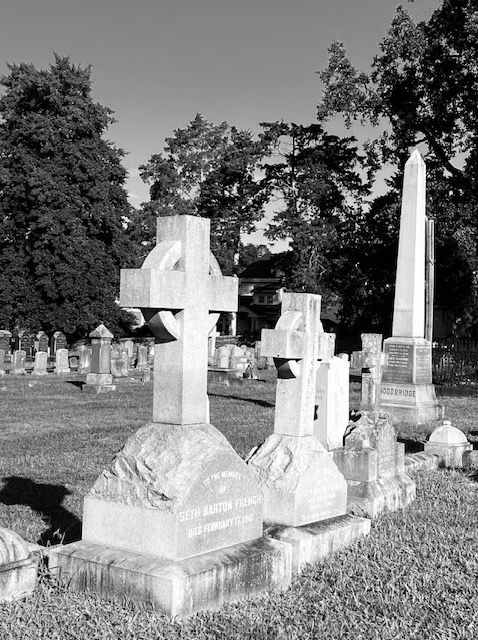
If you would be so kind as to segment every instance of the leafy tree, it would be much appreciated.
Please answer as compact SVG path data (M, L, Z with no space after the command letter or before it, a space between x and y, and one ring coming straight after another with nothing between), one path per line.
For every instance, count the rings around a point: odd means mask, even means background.
M121 164L123 152L101 137L113 121L112 110L92 101L90 69L73 65L68 58L55 56L55 63L46 70L38 70L31 64L14 64L9 67L9 74L0 80L5 92L0 99L0 297L0 325L11 329L24 328L49 332L61 329L71 336L83 335L101 321L117 330L121 312L115 302L119 288L119 268L127 265L132 251L123 229L130 211L124 186L125 171Z
M340 299L340 291L335 285L334 268L339 256L341 228L347 220L354 221L360 214L362 200L369 191L360 174L361 160L354 145L355 139L327 135L320 123L307 126L275 122L262 124L264 131L263 136L276 152L276 158L266 165L266 175L279 202L267 235L271 239L289 238L291 251L285 254L284 272L286 284L291 290L321 293L326 303Z
M136 225L141 227L138 236L142 238L145 254L149 250L154 234L156 216L184 213L206 217L211 220L211 247L225 273L232 273L235 269L236 256L239 250L241 234L253 231L257 221L263 217L263 207L268 197L267 185L258 172L260 161L267 151L264 141L254 139L250 131L241 131L224 122L218 125L209 122L200 114L184 129L175 130L173 137L167 138L164 154L154 154L148 163L140 168L142 179L150 185L150 202L145 204Z
M476 325L478 318L476 286L476 261L478 241L478 227L475 213L478 194L478 103L477 99L478 73L478 8L474 0L445 0L427 21L415 23L405 9L399 7L386 35L380 44L379 54L373 58L370 74L356 70L348 59L342 43L331 43L328 67L319 73L324 85L323 97L318 106L319 121L340 114L348 127L357 122L372 124L377 130L376 138L366 143L370 175L388 161L398 171L390 182L391 192L388 197L398 202L403 166L412 147L420 144L425 149L428 174L427 214L436 219L437 243L437 301L454 307L457 325L467 326ZM386 219L387 208L381 209Z

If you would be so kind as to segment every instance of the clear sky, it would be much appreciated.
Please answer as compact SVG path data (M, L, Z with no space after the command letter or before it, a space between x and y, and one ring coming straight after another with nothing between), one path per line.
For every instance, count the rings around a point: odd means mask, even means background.
M70 57L74 63L92 66L93 98L113 109L118 123L109 129L108 137L127 152L125 165L129 173L127 186L132 204L148 200L148 190L138 175L138 166L163 149L164 139L177 128L183 128L199 111L212 122L226 121L239 127L255 130L259 122L284 119L303 123L314 122L316 105L320 94L320 84L315 71L326 66L328 45L333 39L345 42L353 62L365 69L395 12L398 0L0 0L0 75L8 73L7 63L31 62L39 68L47 68L53 61L53 51ZM416 0L413 4L403 3L416 18L426 19L441 2L437 0Z

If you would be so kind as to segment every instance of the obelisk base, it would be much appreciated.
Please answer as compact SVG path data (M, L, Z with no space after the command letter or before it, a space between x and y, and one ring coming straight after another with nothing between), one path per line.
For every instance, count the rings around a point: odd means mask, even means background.
M380 403L381 411L389 415L392 424L405 423L412 425L418 425L441 419L443 416L443 406L438 403L435 392L435 388L433 384L414 384L382 382L381 386Z
M438 404L432 379L432 344L424 338L400 337L392 337L384 340L384 355L385 363L383 367L380 394L380 403L381 411L388 414L392 423L396 424L402 422L415 425L422 424L439 419L442 415L442 407Z

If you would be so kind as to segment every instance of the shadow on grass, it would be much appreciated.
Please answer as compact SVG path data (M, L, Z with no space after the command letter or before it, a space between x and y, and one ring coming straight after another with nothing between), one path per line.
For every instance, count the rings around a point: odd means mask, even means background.
M44 484L36 482L30 479L14 476L2 478L5 484L0 493L0 503L7 505L26 505L39 514L44 522L48 527L41 535L37 543L44 546L55 544L62 542L66 544L81 539L81 522L76 516L61 505L65 497L71 493L67 488L61 485Z
M254 398L249 398L228 394L212 393L208 393L209 396L224 398L243 401L243 402L255 404L262 407L272 408L276 405L268 401Z
M79 388L81 391L85 383L84 381L72 380L68 380L67 383L74 386Z

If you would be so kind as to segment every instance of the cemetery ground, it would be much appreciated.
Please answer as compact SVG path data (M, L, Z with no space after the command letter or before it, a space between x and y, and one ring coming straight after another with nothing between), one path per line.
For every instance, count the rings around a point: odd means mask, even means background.
M79 639L228 638L279 639L300 638L367 639L473 639L478 627L478 528L478 473L441 470L416 472L417 498L406 510L384 514L372 523L372 533L354 546L331 557L321 563L307 567L286 592L273 592L178 622L151 610L151 606L101 599L95 595L74 593L44 572L34 595L22 601L0 604L0 638L5 639ZM0 420L0 522L27 540L45 545L74 541L80 537L83 497L109 460L131 434L151 419L152 383L142 383L138 377L116 380L117 392L101 395L83 395L80 388L81 376L71 375L61 379L51 376L40 379L6 376L0 380L1 415ZM211 420L243 457L272 432L275 389L275 372L262 372L263 381L246 380L242 386L210 385ZM478 443L478 396L444 394L440 399L452 424L466 432L471 442ZM436 424L419 427L398 427L398 437L406 442L408 452L418 450ZM351 408L359 406L359 383L351 383Z

